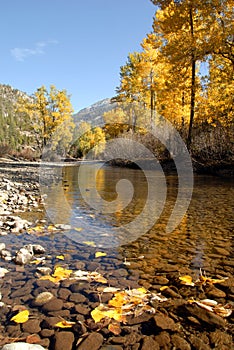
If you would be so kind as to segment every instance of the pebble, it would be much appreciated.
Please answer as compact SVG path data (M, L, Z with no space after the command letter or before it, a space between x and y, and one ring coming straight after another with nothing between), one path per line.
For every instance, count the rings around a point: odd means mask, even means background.
M61 310L63 306L63 302L62 300L57 298L52 298L54 299L50 300L42 306L42 309L44 312L57 311Z
M172 319L166 315L162 314L160 314L155 316L154 315L154 320L157 327L163 330L167 330L174 331L176 330L176 325L173 319Z
M193 316L197 318L201 321L205 322L206 324L215 326L220 327L225 327L225 320L221 317L212 312L209 311L196 305L187 305L186 308L191 314Z
M50 301L50 300L54 298L54 295L52 293L48 292L43 292L38 295L37 296L33 302L33 304L37 306L41 306L45 304Z
M142 350L160 350L159 344L151 337L149 336L143 339L143 343L141 349Z
M40 345L35 344L31 344L20 342L16 342L18 343L8 344L3 346L2 349L3 350L45 350L45 348Z
M89 350L87 349L94 350L99 350L104 340L103 336L99 333L94 332L90 334L82 341L82 343L78 345L76 349L79 350Z
M73 346L73 343L75 338L73 333L68 331L62 331L55 334L55 339L54 350L71 350ZM93 348L86 348L86 350L91 349L89 350L93 350Z

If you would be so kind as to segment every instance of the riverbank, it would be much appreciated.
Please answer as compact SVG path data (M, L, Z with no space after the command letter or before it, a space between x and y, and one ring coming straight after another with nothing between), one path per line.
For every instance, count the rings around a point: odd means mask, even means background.
M0 284L1 298L0 315L1 319L0 334L0 345L16 342L24 342L38 344L49 350L100 350L110 350L205 349L230 350L232 346L232 339L234 328L234 317L232 312L234 300L233 278L234 266L233 261L224 248L218 247L212 258L222 256L218 272L209 271L209 267L198 276L188 266L184 257L181 253L182 266L173 262L173 257L167 250L167 263L161 263L156 254L149 253L147 249L141 254L129 256L126 248L102 250L96 248L88 243L79 244L68 239L64 230L48 223L44 215L39 190L38 165L7 165L1 167L0 183L1 192L9 196L4 200L5 208L11 215L17 215L25 218L25 213L32 219L30 224L14 233L9 229L0 239L2 245L0 265L9 272L1 272ZM24 264L16 263L15 256L23 249L24 254L31 249L32 253ZM24 310L29 310L29 319L24 322L17 323L11 319ZM4 259L4 250L9 252L12 259ZM22 206L16 208L21 197ZM36 251L35 245L43 247ZM161 238L165 245L166 241Z

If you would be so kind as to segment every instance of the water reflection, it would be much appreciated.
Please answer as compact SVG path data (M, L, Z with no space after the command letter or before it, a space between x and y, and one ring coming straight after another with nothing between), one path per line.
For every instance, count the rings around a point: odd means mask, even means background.
M178 227L170 234L166 234L166 226L175 202L178 190L178 180L176 175L166 176L167 186L167 194L166 203L159 219L149 231L141 236L139 232L149 218L143 216L136 236L131 237L127 236L129 242L131 239L134 243L126 244L125 238L128 232L122 232L117 236L112 236L108 233L113 229L130 223L140 214L145 206L148 194L148 186L143 171L121 168L103 167L97 171L95 184L91 175L87 170L84 181L86 193L91 203L95 204L96 198L93 194L93 189L97 190L101 198L113 205L113 200L116 205L113 213L98 212L82 198L78 184L78 167L64 167L60 181L52 187L54 188L51 204L54 204L57 220L62 220L81 230L70 232L70 238L79 242L88 241L96 241L97 246L106 246L107 240L115 240L114 245L125 245L122 251L128 257L144 254L146 258L144 262L146 268L151 269L151 265L157 263L159 267L163 264L176 264L195 269L203 268L204 269L213 268L218 270L219 266L231 260L233 253L233 228L234 190L232 181L209 176L195 176L194 193L189 209ZM126 199L124 192L117 193L116 184L123 178L131 182L134 191L132 201L123 209ZM152 198L151 206L157 209L159 205L160 195ZM155 170L150 175L154 180L158 175ZM161 192L159 187L156 192Z

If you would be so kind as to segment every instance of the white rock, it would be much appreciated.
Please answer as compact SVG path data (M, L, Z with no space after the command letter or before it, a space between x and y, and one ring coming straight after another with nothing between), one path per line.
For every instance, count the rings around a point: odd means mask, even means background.
M30 344L22 342L18 342L18 343L7 344L2 347L1 350L45 350L45 348L39 345L35 344Z
M20 264L23 265L27 263L32 259L33 255L33 251L29 251L29 250L25 248L21 248L16 254L15 258L15 262L16 264Z
M0 243L0 253L4 248L5 250L5 243Z
M54 298L54 295L52 293L48 292L43 292L41 293L36 297L34 301L35 305L40 306L44 305L46 303Z

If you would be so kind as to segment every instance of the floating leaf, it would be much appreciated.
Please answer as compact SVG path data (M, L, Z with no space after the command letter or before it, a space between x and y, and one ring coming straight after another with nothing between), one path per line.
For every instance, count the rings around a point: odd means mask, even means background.
M60 260L64 260L65 259L64 255L57 255L56 258Z
M84 241L81 243L88 245L89 246L96 247L96 246L95 242L91 241Z
M108 327L109 331L113 333L115 335L119 335L121 332L121 328L119 323L110 323Z
M190 286L194 286L195 285L193 281L192 282L192 277L188 275L184 275L186 276L180 276L179 279L180 279L182 284Z
M55 324L55 327L64 328L70 328L75 324L77 323L75 322L73 322L64 320Z
M95 258L102 257L106 256L107 254L103 252L96 252L95 254Z
M18 323L24 323L28 321L29 317L29 312L28 310L24 310L20 312L17 315L13 316L10 320L15 322Z
M83 230L83 228L79 227L80 228L77 227L73 229L78 232L79 232Z

